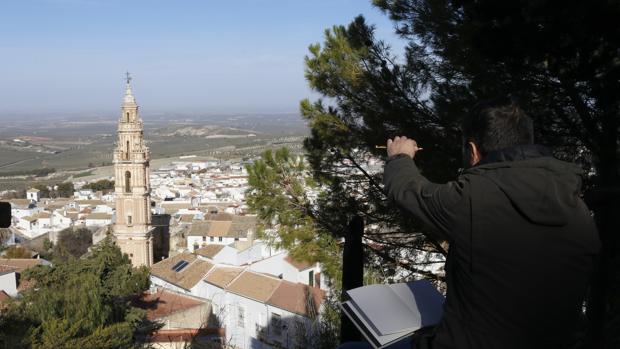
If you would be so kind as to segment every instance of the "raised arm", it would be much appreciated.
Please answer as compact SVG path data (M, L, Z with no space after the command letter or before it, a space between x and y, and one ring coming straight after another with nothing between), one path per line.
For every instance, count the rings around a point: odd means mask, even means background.
M437 233L439 239L452 241L453 224L462 215L467 213L469 206L466 193L467 187L464 181L451 182L444 184L433 183L422 176L413 159L418 148L414 141L405 139L405 141L414 142L403 146L401 138L388 143L388 154L392 154L385 165L384 178L385 191L389 199L395 201L398 205Z

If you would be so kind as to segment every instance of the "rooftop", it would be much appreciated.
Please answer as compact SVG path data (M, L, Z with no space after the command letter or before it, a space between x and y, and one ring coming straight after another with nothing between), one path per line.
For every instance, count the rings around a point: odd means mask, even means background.
M213 264L203 260L198 259L196 255L189 253L182 253L163 260L153 265L151 269L151 274L170 283L187 290L191 289L195 285L213 268Z
M282 280L278 288L273 293L267 302L267 304L301 315L311 317L317 314L325 296L325 292L317 288L298 283L293 283L288 281Z
M194 251L195 254L206 257L212 259L225 247L224 245L210 244L205 246Z
M312 264L306 261L302 261L294 259L291 257L287 255L284 259L285 261L294 267L299 271L302 271L310 268L314 266L314 264Z
M235 280L228 287L228 291L264 303L268 301L283 280L249 271L245 271Z
M210 214L205 217L205 221L201 222L195 222L192 226L188 236L202 236L225 237L243 238L247 237L248 231L256 228L257 220L255 216L240 216L224 214ZM210 219L215 217L219 219Z
M20 273L25 270L29 268L33 267L37 265L49 265L49 262L43 259L9 258L0 258L0 267L9 267L15 269L16 272Z
M214 285L222 288L226 288L243 270L243 268L233 267L216 267L205 279L205 281Z
M139 308L143 309L147 311L147 319L150 320L166 317L175 313L206 304L207 301L184 295L161 288L160 288L154 293L144 293L138 299L134 301L134 305Z
M85 219L95 220L96 219L103 220L107 220L112 218L112 215L107 213L101 212L94 212L85 217Z

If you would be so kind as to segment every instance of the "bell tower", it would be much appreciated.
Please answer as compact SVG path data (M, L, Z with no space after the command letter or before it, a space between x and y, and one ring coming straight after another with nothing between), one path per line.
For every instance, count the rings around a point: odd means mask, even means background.
M118 136L113 158L115 175L115 191L116 219L114 227L114 234L117 240L117 244L123 253L128 255L133 265L150 267L153 263L153 228L151 224L150 195L149 166L150 155L149 150L144 141L143 128L143 123L138 114L138 106L132 92L131 83L132 77L127 72L126 81L126 90L121 109L121 115L118 125Z

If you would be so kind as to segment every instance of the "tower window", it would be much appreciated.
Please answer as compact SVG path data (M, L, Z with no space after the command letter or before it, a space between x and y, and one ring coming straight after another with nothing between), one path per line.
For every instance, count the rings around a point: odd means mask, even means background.
M130 146L130 142L128 140L126 143L125 160L128 160L129 158L130 148L129 150Z
M127 112L126 115L126 119L129 120L129 112Z
M127 223L128 225L132 224L132 217L133 216L129 215L127 217Z
M125 174L125 191L126 193L130 193L131 191L131 173L130 171L126 171Z

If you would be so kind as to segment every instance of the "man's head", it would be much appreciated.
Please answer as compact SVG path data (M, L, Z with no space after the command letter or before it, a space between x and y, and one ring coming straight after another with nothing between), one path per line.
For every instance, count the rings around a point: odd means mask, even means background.
M462 126L464 145L464 157L468 166L472 166L476 164L487 154L494 151L519 145L534 144L533 126L533 122L514 101L507 99L496 99L479 103L465 119Z

